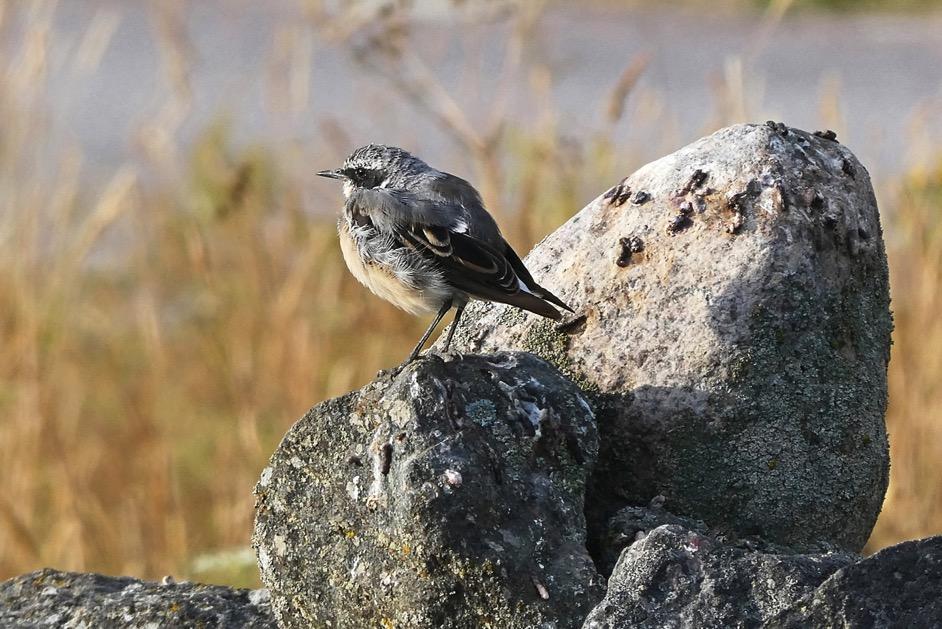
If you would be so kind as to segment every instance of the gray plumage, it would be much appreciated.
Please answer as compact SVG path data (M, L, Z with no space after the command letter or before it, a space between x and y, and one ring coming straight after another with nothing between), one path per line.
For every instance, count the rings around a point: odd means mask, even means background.
M342 251L348 267L357 279L377 295L414 314L437 311L438 315L408 359L414 359L437 324L452 306L456 307L456 316L444 344L447 349L464 307L471 298L510 304L552 319L561 318L554 305L572 311L560 299L536 283L518 256L503 238L495 221L486 210L478 192L464 179L433 168L401 148L372 144L355 150L338 170L318 172L318 175L343 180L345 203L338 225Z

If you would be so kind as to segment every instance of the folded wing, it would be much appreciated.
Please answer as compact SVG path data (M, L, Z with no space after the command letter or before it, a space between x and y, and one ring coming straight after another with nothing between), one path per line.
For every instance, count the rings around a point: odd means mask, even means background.
M440 268L449 284L473 297L512 305L555 320L562 316L550 303L572 312L571 308L550 292L537 284L518 256L500 235L495 223L483 208L477 195L456 195L453 202L446 201L447 194L435 199L419 198L407 192L377 188L358 192L348 199L353 216L362 215L378 228L429 259ZM463 197L468 204L476 198L478 202L470 207L460 202ZM447 176L466 185L473 193L473 188L461 179Z
M563 302L537 285L507 243L503 252L499 251L487 244L463 233L451 232L445 228L416 225L401 230L401 238L416 250L435 257L449 284L473 297L509 304L555 320L561 319L561 315L546 299L568 310ZM521 277L518 268L523 270L525 277Z

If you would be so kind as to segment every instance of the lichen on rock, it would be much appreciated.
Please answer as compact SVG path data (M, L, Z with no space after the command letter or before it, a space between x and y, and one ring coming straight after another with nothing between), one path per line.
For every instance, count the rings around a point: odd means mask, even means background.
M316 406L287 433L257 487L257 515L254 539L264 583L270 588L274 610L284 627L326 626L493 627L577 626L602 594L603 584L585 548L584 485L598 452L594 415L579 389L542 360L524 353L502 353L443 360L435 355L412 364L394 378L381 379L352 394Z
M677 524L665 524L648 531L623 551L609 580L607 595L586 618L583 629L654 629L664 627L696 627L706 629L724 629L728 627L758 627L810 593L836 571L856 561L857 557L850 553L835 551L801 554L755 540L722 540L702 530L693 530Z
M177 582L169 578L159 583L124 577L113 577L91 573L75 573L44 569L0 583L0 627L7 629L33 627L202 627L208 629L274 629L276 625L266 590L249 590L187 582Z

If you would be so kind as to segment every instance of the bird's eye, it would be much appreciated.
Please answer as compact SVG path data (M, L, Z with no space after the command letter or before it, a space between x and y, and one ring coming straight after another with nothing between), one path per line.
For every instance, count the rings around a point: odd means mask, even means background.
M378 182L378 172L372 169L365 167L359 166L357 167L351 167L346 170L346 174L357 187L364 188L373 188Z

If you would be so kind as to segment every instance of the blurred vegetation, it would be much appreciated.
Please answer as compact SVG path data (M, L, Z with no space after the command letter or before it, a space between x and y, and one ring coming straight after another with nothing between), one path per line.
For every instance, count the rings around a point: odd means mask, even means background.
M252 486L284 431L312 404L362 385L380 369L400 361L426 324L367 294L344 269L336 241L333 214L312 214L305 202L309 173L295 174L286 158L269 147L236 145L224 119L204 131L191 149L174 145L171 126L185 102L185 48L173 34L174 15L164 16L163 45L173 92L156 120L144 121L137 140L143 160L121 166L104 185L92 184L83 169L83 156L68 147L50 154L42 140L47 124L34 106L46 82L53 13L33 12L14 53L0 63L0 237L0 476L0 578L45 566L156 578L165 574L240 585L255 584L258 576L248 544L253 514ZM311 27L355 45L364 68L396 77L396 94L435 118L473 160L475 180L515 246L524 251L611 183L641 164L637 158L606 140L647 61L636 58L614 83L605 124L576 141L561 134L545 98L553 73L521 54L537 12L517 12L507 46L506 84L522 83L534 98L534 124L514 127L497 102L489 125L474 125L433 79L434 73L400 43L409 40L408 19L394 11L356 21L311 11ZM891 488L870 549L942 530L942 482L934 468L942 457L942 380L942 221L942 156L881 190L891 264L896 327L888 420L893 452ZM733 82L718 86L717 126L741 119L745 100ZM86 73L94 64L94 51L76 61Z
M923 11L937 8L942 5L938 0L794 0L795 9L820 9L834 11L866 11L894 13L909 11ZM756 4L761 7L772 5L782 0L755 0Z
M703 0L667 0L658 6L676 6L702 10L707 6L711 11L780 10L785 7L792 11L817 11L851 13L850 12L882 14L931 11L942 8L942 0L711 0L708 4ZM595 4L609 6L631 7L640 9L651 6L646 0L590 0ZM574 0L554 0L555 4L565 5L572 4Z
M890 192L891 202L884 205L883 217L888 249L895 328L889 375L890 392L887 424L891 447L891 481L881 516L870 541L872 550L900 540L917 538L942 531L942 478L939 474L939 463L942 459L942 320L939 314L942 310L942 151L926 164L915 168Z

